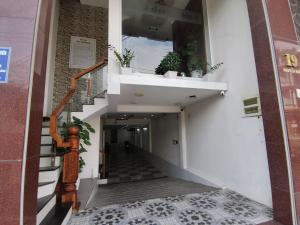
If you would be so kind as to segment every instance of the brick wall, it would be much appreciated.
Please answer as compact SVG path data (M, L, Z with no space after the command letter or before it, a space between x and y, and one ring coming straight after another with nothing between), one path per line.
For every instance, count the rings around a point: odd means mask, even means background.
M93 7L79 4L79 1L73 0L62 0L60 6L58 32L57 39L56 62L54 79L53 102L54 108L64 96L69 88L70 82L69 77L78 71L77 69L70 69L69 66L70 40L71 36L76 36L92 38L96 39L96 61L98 62L102 56L107 56L108 30L108 10L100 7ZM82 110L80 102L80 94L78 93L74 95L72 106L72 111L80 111Z
M294 19L297 31L298 39L299 41L300 39L300 1L298 0L290 0L290 3Z

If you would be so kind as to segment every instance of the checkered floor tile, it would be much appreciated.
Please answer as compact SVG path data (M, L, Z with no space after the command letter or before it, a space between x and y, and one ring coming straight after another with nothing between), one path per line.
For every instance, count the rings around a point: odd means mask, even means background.
M109 166L108 183L116 183L136 181L154 179L166 177L163 173L150 164L150 163L139 156L139 155L132 152L126 152L121 150L111 155Z

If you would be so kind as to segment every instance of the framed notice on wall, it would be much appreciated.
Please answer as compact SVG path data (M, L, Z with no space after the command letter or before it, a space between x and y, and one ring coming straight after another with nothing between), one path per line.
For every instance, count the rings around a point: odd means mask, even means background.
M96 62L96 39L88 38L83 37L71 36L70 49L69 68L75 68L84 69L95 64Z

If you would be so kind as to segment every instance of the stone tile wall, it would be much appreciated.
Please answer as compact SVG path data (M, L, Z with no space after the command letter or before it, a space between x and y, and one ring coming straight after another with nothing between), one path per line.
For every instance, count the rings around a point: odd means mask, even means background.
M60 5L59 20L57 41L55 77L54 76L53 106L55 107L65 95L68 90L70 83L70 77L79 70L77 69L70 69L69 64L70 42L71 36L77 36L97 39L96 40L96 62L100 61L101 57L107 56L108 30L108 10L100 7L93 7L79 4L79 1L73 0L63 0ZM80 94L75 94L73 99L72 108L73 111L81 111L82 109L80 102Z

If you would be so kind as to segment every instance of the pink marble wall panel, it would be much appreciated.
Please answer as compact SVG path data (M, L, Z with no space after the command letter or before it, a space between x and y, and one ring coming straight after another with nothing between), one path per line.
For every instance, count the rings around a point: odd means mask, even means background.
M272 56L268 33L267 25L263 8L262 0L248 0L247 2L251 27L253 43L259 86L265 135L267 151L272 193L274 216L275 220L283 224L292 224L292 216L290 196L290 190L288 174L288 168L283 134L282 129L281 118L279 108L278 97L275 78L275 74L272 60Z
M26 157L25 201L24 210L24 224L35 224L36 210L37 184L38 173L40 136L42 120L42 114L45 72L46 65L50 12L51 0L42 1L41 12L41 18L38 31L37 49L33 51L33 45L38 4L38 0L28 0L24 1L14 0L0 0L0 47L12 47L8 84L0 84L0 144L0 209L0 220L1 225L12 225L20 223L20 211L21 179L23 160L25 137L26 116L29 99L29 89L32 57L34 53L39 59L35 65L32 93L30 113L30 127L28 143L28 153Z
M21 184L22 165L24 142L24 137L29 86L31 60L35 21L37 9L37 0L29 0L20 4L20 1L13 0L13 1L0 0L0 26L1 30L0 35L0 47L11 47L12 51L8 84L0 84L0 135L0 185L0 216L1 224L6 225L19 225Z
M291 160L292 179L293 183L293 189L295 197L297 219L300 223L300 200L298 197L300 193L300 113L300 95L297 97L297 88L300 92L300 68L299 63L293 64L287 62L288 56L287 54L293 55L300 60L300 49L297 41L297 37L291 10L290 5L288 0L279 0L275 1L267 0L267 8L270 21L273 42L275 49L278 75L279 75L281 97L284 108L284 117L287 130L289 145L289 157Z
M51 12L52 0L43 0L41 5L39 23L37 29L37 37L35 53L34 75L33 80L31 103L30 116L29 133L28 140L26 166L24 198L24 224L26 225L35 224L37 209L37 196L38 182L39 164L40 146L41 140L42 120L43 112L44 92L47 60L48 46Z

